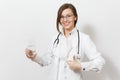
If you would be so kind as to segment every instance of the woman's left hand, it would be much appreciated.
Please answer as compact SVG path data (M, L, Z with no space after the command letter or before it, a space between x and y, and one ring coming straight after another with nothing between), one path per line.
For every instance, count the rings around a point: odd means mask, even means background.
M68 64L70 69L74 71L80 71L81 67L81 65L77 58L77 56L73 56L73 60L68 60L67 63Z

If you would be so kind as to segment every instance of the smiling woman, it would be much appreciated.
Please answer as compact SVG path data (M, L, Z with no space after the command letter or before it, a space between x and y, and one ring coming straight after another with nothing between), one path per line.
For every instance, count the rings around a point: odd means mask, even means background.
M82 80L82 78L81 73L84 71L92 71L99 72L102 68L105 63L105 61L103 57L102 58L101 53L98 52L95 45L88 35L79 31L76 26L77 20L78 18L76 9L73 5L69 3L65 3L59 8L57 17L56 26L59 33L53 37L53 38L50 43L47 53L43 56L40 56L36 53L38 52L33 51L30 49L26 48L26 56L30 59L39 64L42 66L49 66L50 63L51 65L51 73L50 75L52 76L50 80ZM82 60L86 57L83 56L85 55L88 57L89 61L85 62ZM63 26L62 27L62 30L59 29L59 25Z
M69 9L65 9L62 13L60 19L60 24L63 26L65 35L67 37L69 32L75 27L74 25L76 20L76 16L73 14L72 10L68 8Z

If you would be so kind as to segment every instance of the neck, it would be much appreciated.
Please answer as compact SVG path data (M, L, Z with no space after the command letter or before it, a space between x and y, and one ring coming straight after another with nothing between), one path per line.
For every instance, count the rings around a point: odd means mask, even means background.
M64 34L67 38L69 35L69 34L73 29L74 28L70 29L66 29L64 30Z

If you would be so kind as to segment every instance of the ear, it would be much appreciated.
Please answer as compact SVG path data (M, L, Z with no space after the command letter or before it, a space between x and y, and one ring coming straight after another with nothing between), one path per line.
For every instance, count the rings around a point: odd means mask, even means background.
M77 19L77 17L75 17L75 22Z

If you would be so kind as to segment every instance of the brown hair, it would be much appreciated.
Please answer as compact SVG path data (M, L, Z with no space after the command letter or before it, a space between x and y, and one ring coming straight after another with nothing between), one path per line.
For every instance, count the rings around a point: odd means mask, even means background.
M77 12L75 7L71 4L70 3L66 3L62 5L59 9L57 14L56 27L58 32L60 32L59 27L59 26L61 15L63 11L64 10L68 8L72 10L73 13L76 18L74 26L76 25L78 18Z

